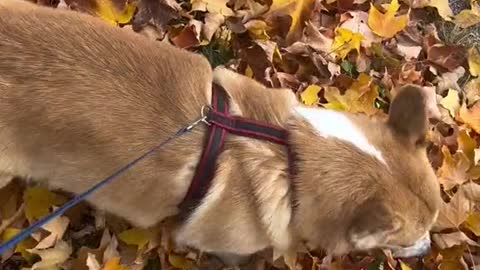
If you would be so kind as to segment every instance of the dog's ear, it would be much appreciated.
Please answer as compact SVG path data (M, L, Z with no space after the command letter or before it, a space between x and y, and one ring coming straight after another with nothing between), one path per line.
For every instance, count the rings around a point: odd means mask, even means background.
M413 85L407 85L400 88L397 95L396 95L391 104L387 124L396 134L405 138L410 142L416 145L421 144L424 142L428 127L428 121L426 105L426 98L420 87Z
M356 212L356 216L352 220L347 233L350 242L356 249L365 250L383 246L388 241L388 237L401 229L405 221L387 209L386 205L377 200L372 200L367 201L360 205Z

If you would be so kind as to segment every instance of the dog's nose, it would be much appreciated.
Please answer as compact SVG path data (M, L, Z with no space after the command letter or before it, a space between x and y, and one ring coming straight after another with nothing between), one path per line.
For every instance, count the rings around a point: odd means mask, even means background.
M424 237L418 240L414 245L407 247L396 248L392 249L393 256L402 258L427 255L426 254L430 251L431 246L431 242L429 234L427 233Z

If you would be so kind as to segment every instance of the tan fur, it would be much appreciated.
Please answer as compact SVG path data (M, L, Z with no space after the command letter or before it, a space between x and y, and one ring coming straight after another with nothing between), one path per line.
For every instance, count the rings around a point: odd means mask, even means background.
M286 150L282 146L243 137L229 136L219 160L219 167L210 192L198 209L175 232L178 243L192 246L207 252L225 252L237 254L251 254L269 247L285 251L304 241L313 247L319 247L333 253L387 246L410 246L426 234L435 218L440 203L439 188L423 148L415 143L421 139L426 118L413 112L409 117L417 121L421 126L410 127L408 122L397 121L401 116L390 117L390 122L376 122L361 116L347 115L355 125L364 132L370 143L382 152L385 164L348 143L337 139L321 137L293 108L300 106L289 89L269 89L246 77L224 69L212 71L207 59L163 43L150 41L139 35L118 29L87 15L32 5L14 0L1 0L0 5L0 146L0 170L15 175L31 177L52 187L78 194L165 139L179 128L198 118L202 106L210 103L212 80L224 86L233 101L231 113L285 127L289 130L299 172L295 179L289 179ZM149 227L178 212L177 206L185 195L201 152L205 127L201 124L190 134L176 140L161 151L133 168L130 172L95 194L90 200L93 205L125 218L137 226ZM421 103L410 108L399 103L405 111L423 110ZM412 132L403 132L404 127Z

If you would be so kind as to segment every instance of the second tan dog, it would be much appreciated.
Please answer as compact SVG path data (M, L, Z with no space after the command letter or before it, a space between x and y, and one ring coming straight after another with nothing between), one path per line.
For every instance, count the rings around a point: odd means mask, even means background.
M423 141L427 128L424 99L418 87L405 86L392 102L388 122L371 120L364 116L306 107L298 103L293 93L287 89L269 89L247 77L221 68L213 71L206 59L201 56L112 27L93 17L71 11L57 10L14 0L1 0L0 5L0 149L0 170L11 175L30 177L51 187L78 194L165 139L177 130L199 117L202 106L210 104L213 81L225 88L231 101L231 114L283 127L289 131L289 140L296 157L297 173L292 180L288 176L287 154L285 147L256 139L230 135L219 158L215 177L207 195L193 213L181 224L175 234L176 243L194 247L206 252L217 252L246 255L271 247L281 252L295 249L301 242L312 248L322 248L333 254L376 248L391 248L403 256L423 253L429 246L429 230L437 216L441 200L437 179L427 159ZM178 206L185 196L201 153L206 125L200 125L191 133L176 140L167 147L132 169L128 174L96 193L90 200L93 205L124 218L136 225L144 227L153 226L165 218L179 213Z

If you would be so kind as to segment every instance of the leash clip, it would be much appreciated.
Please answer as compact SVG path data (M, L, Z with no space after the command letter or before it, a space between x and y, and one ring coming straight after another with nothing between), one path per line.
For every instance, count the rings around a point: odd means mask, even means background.
M203 105L201 109L201 117L193 122L188 126L184 129L188 131L192 130L196 125L197 125L201 122L202 122L209 126L212 124L207 120L208 116L208 112L210 111L210 107L206 106L208 105Z

